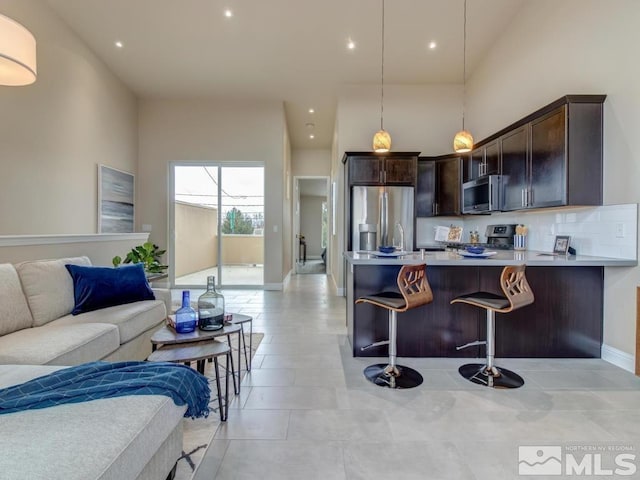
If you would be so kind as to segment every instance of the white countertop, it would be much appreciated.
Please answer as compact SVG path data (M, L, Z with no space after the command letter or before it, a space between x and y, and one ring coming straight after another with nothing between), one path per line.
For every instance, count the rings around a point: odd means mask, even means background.
M423 258L420 252L412 252L396 257L379 257L373 252L346 252L342 255L351 265L396 265L425 263L429 265L456 266L499 266L523 264L531 266L602 266L609 267L634 266L638 265L637 259L621 259L605 257L578 255L558 256L540 255L544 252L525 250L527 251L497 250L495 255L487 258L469 258L459 255L455 249L445 251L426 251Z

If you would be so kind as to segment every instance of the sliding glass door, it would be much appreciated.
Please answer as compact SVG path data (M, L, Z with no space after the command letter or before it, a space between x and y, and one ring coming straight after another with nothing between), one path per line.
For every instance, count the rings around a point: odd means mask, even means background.
M262 166L249 165L204 163L192 164L173 164L172 169L172 184L171 227L173 234L173 284L178 288L204 288L208 275L215 275L219 286L254 287L263 285L264 247L264 170Z

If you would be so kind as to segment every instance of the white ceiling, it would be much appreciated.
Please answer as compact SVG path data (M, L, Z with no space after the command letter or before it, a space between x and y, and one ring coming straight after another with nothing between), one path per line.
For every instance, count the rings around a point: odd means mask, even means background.
M280 0L258 1L220 0L45 0L127 86L141 98L199 98L210 97L272 99L284 102L292 148L330 148L333 133L337 98L341 84L381 84L381 0ZM463 0L385 0L385 84L461 83L463 72ZM467 0L467 77L523 4L525 0ZM350 37L357 45L351 52L345 46ZM226 8L232 9L234 17L223 16ZM121 40L125 46L119 50L113 43ZM435 50L427 48L431 41L438 42ZM315 108L316 114L308 114L309 107ZM308 139L310 133L315 133L315 140Z

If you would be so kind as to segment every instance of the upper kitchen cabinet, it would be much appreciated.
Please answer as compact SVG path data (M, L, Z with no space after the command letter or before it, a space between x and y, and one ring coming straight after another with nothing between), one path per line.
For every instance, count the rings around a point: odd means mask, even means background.
M498 140L493 140L474 149L464 160L466 164L463 170L463 182L470 181L486 175L495 175L500 174L500 152Z
M603 109L604 95L571 95L562 98L499 133L498 142L501 155L501 169L503 177L503 211L558 206L601 205L603 196Z
M379 155L371 152L345 152L342 162L347 166L347 175L349 186L356 185L392 185L415 186L417 179L417 159L420 152L402 152Z
M420 217L460 215L460 188L462 176L462 158L456 154L438 157L420 157L418 164L418 181L416 191L416 216Z
M502 210L515 210L524 208L525 202L524 197L525 193L524 189L527 184L529 176L529 156L528 139L529 127L526 125L517 128L499 138L501 147L502 157L502 178L503 192L502 199L503 203Z

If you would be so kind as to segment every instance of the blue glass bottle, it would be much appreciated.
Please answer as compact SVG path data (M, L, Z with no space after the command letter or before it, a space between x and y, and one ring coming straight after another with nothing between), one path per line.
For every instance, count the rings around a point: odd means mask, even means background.
M195 330L197 323L196 311L190 306L190 291L184 290L182 298L182 307L176 311L175 317L176 333L189 333Z

